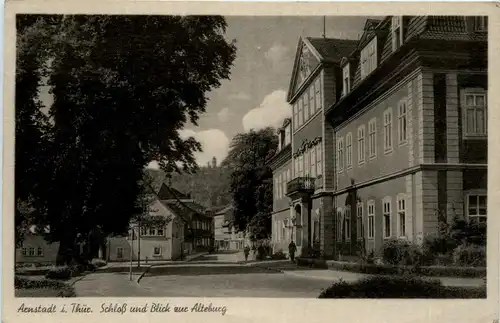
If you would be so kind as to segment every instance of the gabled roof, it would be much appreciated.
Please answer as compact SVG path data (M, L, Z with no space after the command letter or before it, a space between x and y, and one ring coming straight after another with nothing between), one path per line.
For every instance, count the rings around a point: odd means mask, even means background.
M356 48L357 44L356 40L343 39L325 38L318 38L308 37L306 38L315 49L320 55L320 61L325 62L335 63L339 63L343 57L347 56Z
M300 37L297 47L296 54L287 96L287 102L290 102L295 93L297 76L299 67L300 58L303 46L307 47L313 56L317 59L319 63L339 63L344 56L348 56L357 46L357 41L355 40L328 38Z
M167 186L165 183L162 183L161 187L158 193L157 193L160 200L171 200L175 199L184 200L190 199L190 197L172 187Z

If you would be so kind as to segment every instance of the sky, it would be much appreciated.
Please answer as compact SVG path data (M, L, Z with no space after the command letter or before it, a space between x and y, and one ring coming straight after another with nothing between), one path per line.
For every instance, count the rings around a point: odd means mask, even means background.
M227 155L231 139L238 133L245 132L251 129L260 129L268 126L279 127L285 118L291 116L291 106L285 102L298 42L300 36L322 37L324 16L296 16L230 16L225 19L228 24L226 35L227 41L236 40L237 53L231 72L230 80L223 80L221 86L207 94L209 100L206 111L200 118L197 126L189 124L181 132L182 137L192 136L202 144L203 152L195 154L198 164L204 165L215 156L220 163ZM325 17L326 37L348 39L360 39L365 21L368 17L335 17ZM149 166L156 169L157 165L153 162Z

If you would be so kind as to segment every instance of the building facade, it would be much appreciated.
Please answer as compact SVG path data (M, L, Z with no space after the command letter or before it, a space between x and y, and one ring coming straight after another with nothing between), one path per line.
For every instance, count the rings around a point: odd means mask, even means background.
M232 250L234 251L243 249L245 244L245 232L237 230L234 224L233 207L234 206L230 205L215 213L213 219L215 243L215 248L219 250Z
M304 38L299 43L288 99L293 108L291 139L291 159L292 178L286 185L289 207L287 220L292 222L292 231L299 247L320 251L325 257L358 256L371 250L378 251L387 239L400 238L421 243L426 235L436 233L440 222L450 222L456 217L464 217L472 221L486 222L487 207L487 17L431 16L392 16L379 20L367 20L361 38L357 41ZM275 190L275 212L280 211L277 206L280 196ZM273 239L281 234L273 227Z

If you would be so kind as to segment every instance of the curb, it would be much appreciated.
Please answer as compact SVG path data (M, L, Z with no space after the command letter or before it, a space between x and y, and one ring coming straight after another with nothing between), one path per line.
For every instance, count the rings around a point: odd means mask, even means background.
M80 281L84 279L87 275L84 275L80 276L72 282L71 281L71 285L70 283L69 286L74 287L75 284Z
M139 284L140 282L140 281L149 270L152 266L152 265L145 268L145 269L139 276L136 280L136 283Z

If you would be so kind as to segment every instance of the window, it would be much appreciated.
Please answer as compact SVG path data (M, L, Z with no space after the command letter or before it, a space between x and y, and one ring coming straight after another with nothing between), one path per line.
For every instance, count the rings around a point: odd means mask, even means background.
M316 172L318 176L321 175L322 175L322 147L320 142L317 146L316 144Z
M398 196L397 204L398 210L398 236L401 237L405 237L406 235L406 202L405 197L401 195L402 196Z
M304 116L304 123L308 120L310 115L309 100L309 92L307 91L306 90L303 94L302 98L303 102Z
M368 201L367 205L368 211L368 238L370 239L374 239L375 235L375 202L373 201Z
M400 16L393 16L392 19L392 27L392 50L395 51L401 46L402 42L402 35L403 37L402 30L402 17Z
M337 162L338 170L340 173L343 169L344 163L344 142L343 137L341 137L338 139L337 148Z
M143 226L141 226L140 231L140 235L142 236L146 236L147 234L147 228Z
M119 247L116 249L117 253L117 259L123 259L123 248Z
M377 154L376 145L376 118L374 118L369 121L368 127L369 135L368 147L370 160L371 159L376 158L376 152Z
M298 177L298 158L297 156L294 160L294 176L295 178Z
M343 69L343 87L342 94L345 95L350 91L350 67L348 63Z
M337 241L342 241L343 227L342 229L343 219L343 212L342 208L338 208L337 211Z
M305 177L309 177L310 175L310 155L308 151L307 151L303 153L304 165L304 173Z
M305 156L301 155L298 158L299 162L298 160L298 175L299 177L303 177L303 168L304 164L303 162L304 158L303 157Z
M361 164L365 162L365 126L363 125L359 127L358 128L357 132L358 148L358 164Z
M164 236L164 229L162 228L158 228L157 231L157 235L160 236Z
M288 181L287 174L288 176L287 172L289 171L286 171L282 173L283 180L282 181L282 195L283 197L286 193L287 181Z
M464 129L463 130L465 136L470 137L484 137L487 133L487 116L486 95L483 89L466 89L462 91L463 102L463 109L464 113L463 122Z
M405 100L401 100L398 105L398 132L399 144L402 145L407 143L407 105L406 98Z
M43 248L42 247L38 247L37 250L37 256L43 256Z
M22 255L24 256L28 256L28 249L25 247L23 247L22 250Z
M385 197L383 201L383 230L384 238L390 238L391 236L391 201L389 197Z
M361 79L363 79L373 71L376 69L377 63L377 38L375 37L361 52L360 58L361 64Z
M289 125L285 127L285 135L284 146L286 146L290 144L291 142L291 136L290 125Z
M346 136L346 168L348 169L352 168L352 134L349 132Z
M286 184L291 181L292 177L291 176L291 171L289 168L287 171L287 178L286 182L287 182ZM285 192L286 194L286 189ZM285 186L286 188L286 185Z
M387 153L392 152L392 110L393 109L389 108L385 110L383 115L384 121L384 152Z
M31 247L29 249L29 256L35 256L35 248Z
M351 221L351 210L350 206L346 206L345 213L345 217L344 222L345 224L344 228L344 232L345 240L350 240L351 232L351 225L350 227Z
M487 195L467 195L467 215L470 222L475 223L485 223L487 218Z
M303 123L303 101L301 97L298 101L298 127L296 128L300 127Z
M282 226L281 237L280 237L282 241L286 240L284 239L286 234L286 226L285 221L282 221Z
M316 177L316 147L312 147L310 150L310 161L311 177Z
M485 16L474 17L474 31L479 32L484 32L488 30L488 18L489 17Z
M279 197L279 179L277 178L275 178L275 196L277 200Z
M358 239L362 239L363 235L364 235L363 230L363 204L362 202L358 202L357 205L357 219L356 224L357 228L356 230Z
M278 177L278 198L281 198L282 194L281 190L282 186L281 187L282 179L281 174L279 174Z
M293 106L293 113L294 117L293 126L294 130L298 129L298 105L296 102Z
M318 78L315 83L315 99L316 111L320 110L322 108L321 99L321 94L320 89L321 91L321 86L320 79Z
M149 228L148 235L152 236L156 235L156 231L155 228Z
M311 117L313 114L314 116L315 110L316 112L314 103L315 99L314 85L311 85L309 89L309 108Z
M161 251L161 247L157 246L156 245L153 249L153 256L161 256L162 252Z

